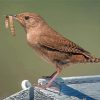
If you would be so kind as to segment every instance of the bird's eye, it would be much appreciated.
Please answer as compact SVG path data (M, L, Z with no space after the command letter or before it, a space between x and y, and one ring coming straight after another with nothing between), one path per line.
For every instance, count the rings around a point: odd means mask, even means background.
M29 16L25 16L25 20L28 20L29 18Z

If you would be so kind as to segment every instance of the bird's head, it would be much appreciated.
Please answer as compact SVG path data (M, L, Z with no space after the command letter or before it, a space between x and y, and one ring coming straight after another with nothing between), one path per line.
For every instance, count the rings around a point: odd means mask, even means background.
M41 16L37 15L39 14L26 12L25 13L21 13L13 16L14 18L15 19L26 29L37 27L43 23L44 21Z

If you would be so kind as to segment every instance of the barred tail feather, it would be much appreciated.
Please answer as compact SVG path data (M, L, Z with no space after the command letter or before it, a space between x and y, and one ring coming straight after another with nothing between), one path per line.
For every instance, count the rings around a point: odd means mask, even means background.
M100 62L100 58L98 58L91 56L86 56L88 57L81 55L73 55L70 59L71 62L74 63L99 63Z
M97 63L99 63L100 62L100 58L94 58L93 57L92 62Z
M86 62L90 63L88 62L93 63L99 63L100 62L100 58L90 57L92 58L88 58L87 61L85 58Z

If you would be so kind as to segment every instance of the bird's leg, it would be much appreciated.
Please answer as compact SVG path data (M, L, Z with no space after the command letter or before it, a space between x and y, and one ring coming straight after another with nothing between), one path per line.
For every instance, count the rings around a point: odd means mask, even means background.
M51 78L55 77L54 76L57 72L56 70L52 75L48 76Z
M52 75L48 76L41 76L44 78L53 78L53 77L57 72L56 70Z
M52 83L57 77L61 72L63 70L61 68L57 67L57 71L56 71L54 76L52 78L48 83L46 86L47 88L51 86Z

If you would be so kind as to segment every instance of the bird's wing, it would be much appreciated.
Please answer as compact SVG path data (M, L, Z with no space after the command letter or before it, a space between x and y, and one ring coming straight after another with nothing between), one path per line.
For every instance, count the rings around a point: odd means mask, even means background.
M55 51L61 52L64 53L81 54L87 57L90 57L90 53L79 46L67 39L59 35L55 35L55 33L53 36L51 35L52 36L48 35L41 35L39 39L39 44L43 47L50 50Z

